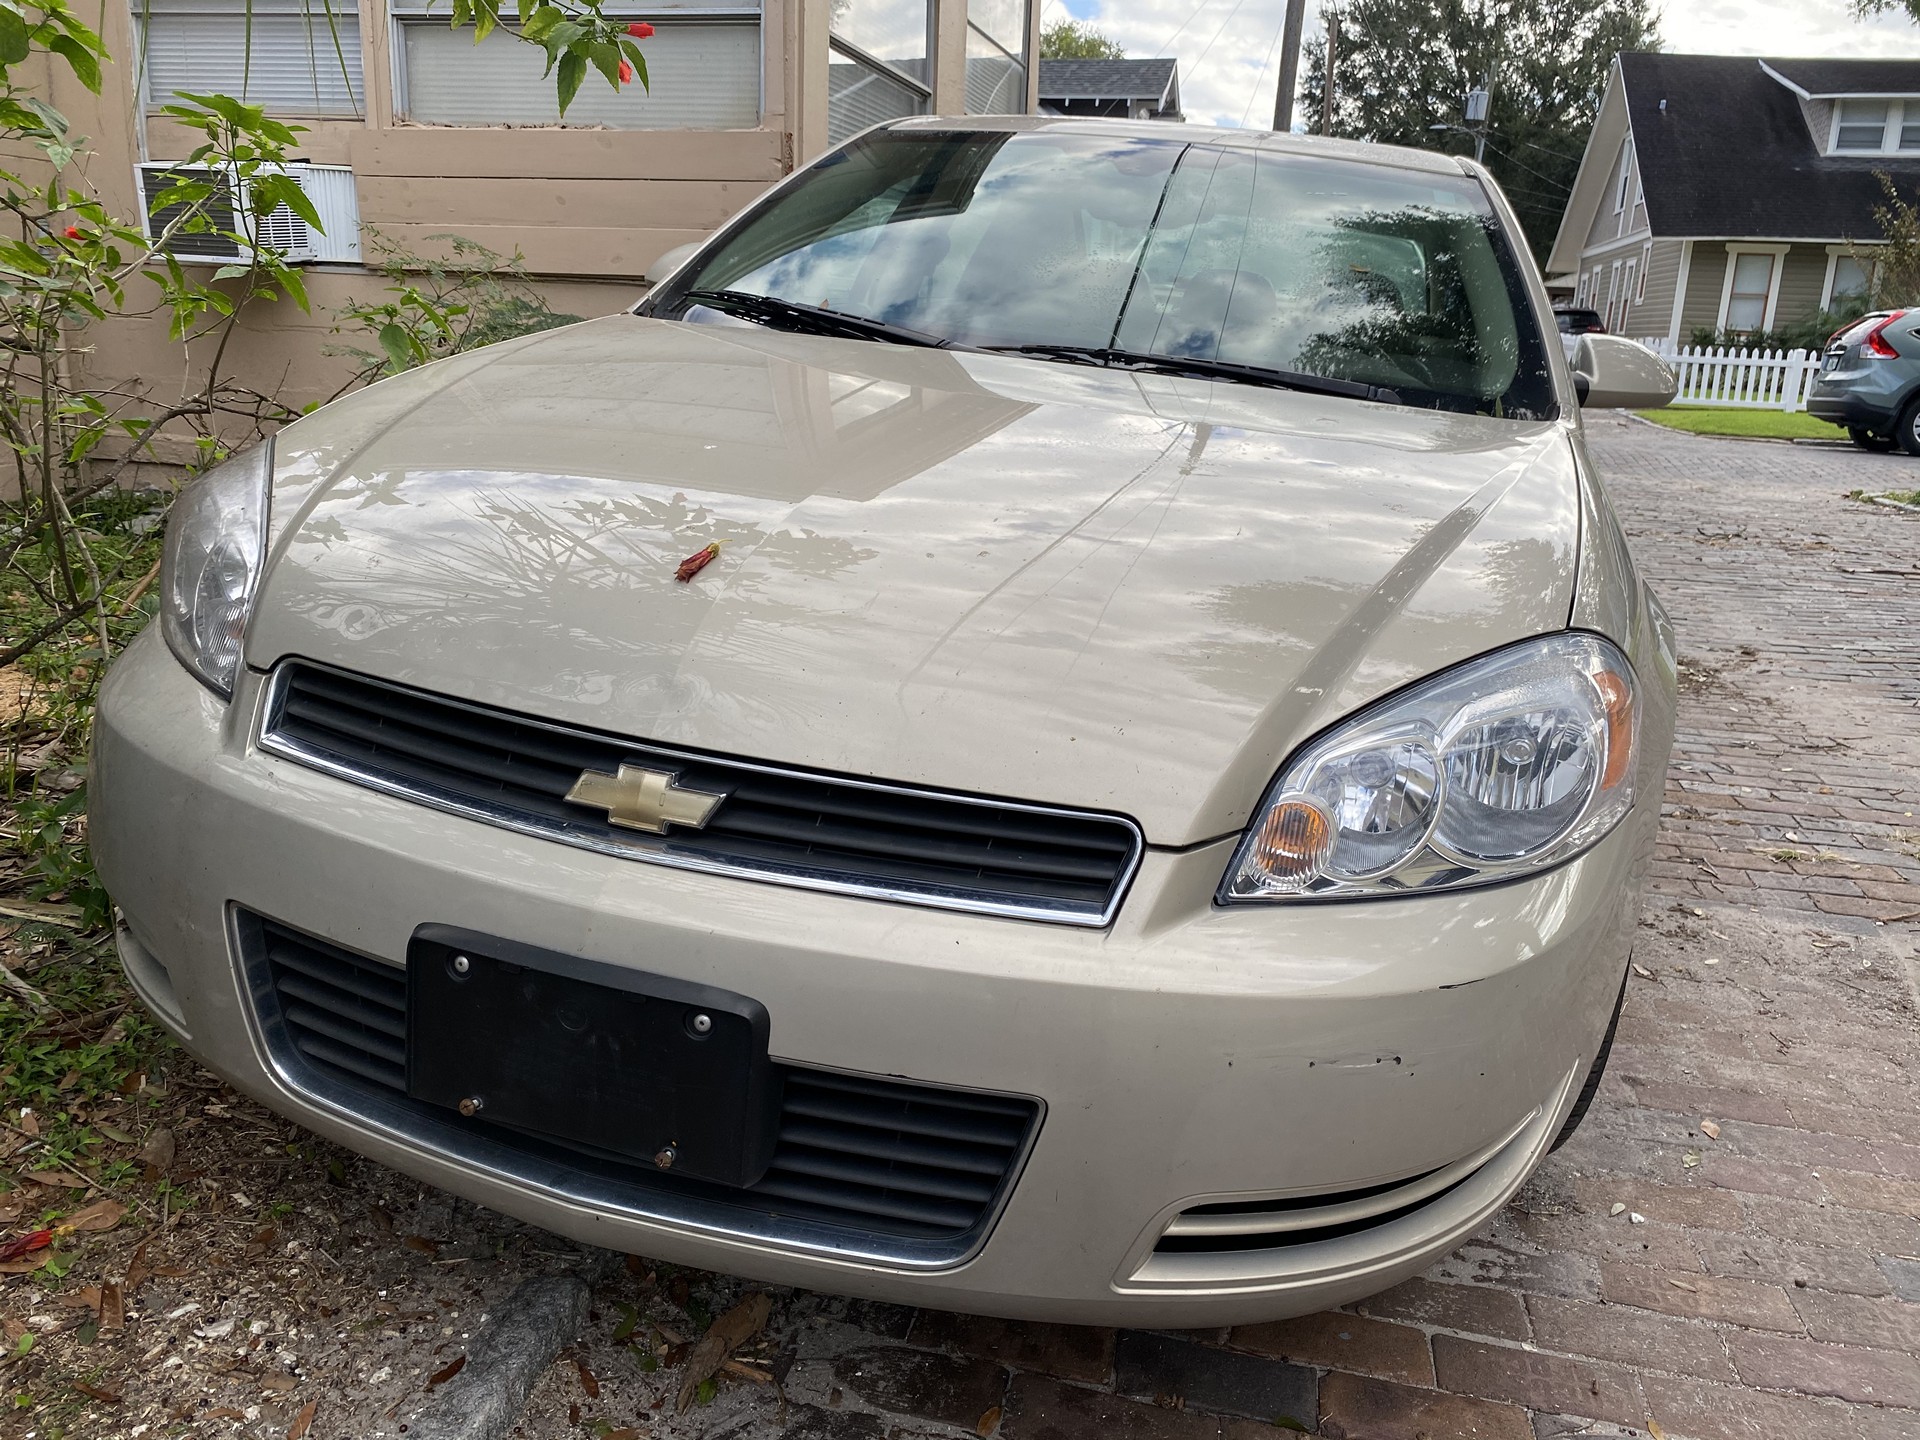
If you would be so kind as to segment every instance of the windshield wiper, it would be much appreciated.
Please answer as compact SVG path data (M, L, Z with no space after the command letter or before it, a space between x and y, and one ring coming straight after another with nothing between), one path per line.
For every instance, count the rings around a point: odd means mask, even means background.
M894 343L934 348L956 348L950 340L924 332L861 316L848 314L763 295L724 289L716 290L692 290L679 297L681 301L689 301L781 329L830 336L888 341Z
M1366 383L1203 358L1170 356L1113 348L1042 343L1011 346L981 347L991 351L1054 359L1131 371L1221 379L1330 396L1368 400L1391 404L1404 404L1395 390Z

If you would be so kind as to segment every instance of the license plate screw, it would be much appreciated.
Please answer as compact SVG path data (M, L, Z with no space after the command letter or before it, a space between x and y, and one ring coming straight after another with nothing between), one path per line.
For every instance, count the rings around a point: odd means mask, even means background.
M452 959L451 964L453 972L458 975L464 975L470 972L471 966L470 958L463 954L457 954Z
M662 1170L668 1170L672 1168L677 1158L677 1150L673 1145L662 1146L653 1158L656 1167Z
M710 1016L704 1013L696 1013L691 1020L691 1028L696 1035L706 1035L712 1030L713 1022Z
M484 1107L484 1102L481 1097L475 1096L462 1099L458 1104L459 1113L467 1117L471 1117L481 1111Z

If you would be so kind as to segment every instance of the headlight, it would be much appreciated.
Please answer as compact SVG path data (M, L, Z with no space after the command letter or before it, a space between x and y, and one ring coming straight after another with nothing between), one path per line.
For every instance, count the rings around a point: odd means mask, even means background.
M1590 634L1564 633L1510 647L1427 681L1345 722L1291 758L1270 788L1220 888L1222 903L1383 895L1472 886L1549 868L1592 846L1618 823L1632 805L1638 707L1634 676L1623 654L1612 643Z
M223 697L230 697L241 662L242 639L264 558L271 459L270 442L228 459L191 482L175 503L168 524L160 576L162 631L173 653L188 670Z

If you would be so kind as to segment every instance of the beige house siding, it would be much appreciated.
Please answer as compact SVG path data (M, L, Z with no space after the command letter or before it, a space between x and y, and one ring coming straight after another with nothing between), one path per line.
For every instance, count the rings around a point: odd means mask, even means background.
M560 312L592 317L628 307L644 293L643 275L661 253L709 234L782 177L828 148L829 0L762 0L759 125L740 130L624 130L583 126L440 126L397 120L392 20L385 0L358 0L365 111L358 117L276 115L305 127L296 155L306 161L352 167L360 216L363 260L375 258L375 232L407 251L433 257L447 248L436 236L455 234L504 255L519 254L534 283ZM139 162L184 159L197 137L157 113L140 114L134 65L135 35L130 7L109 2L103 10L103 37L113 57L99 95L90 94L57 66L45 92L97 149L88 171L110 211L133 218L142 210L136 175ZM385 280L361 266L306 267L311 314L286 303L248 306L226 355L226 368L295 405L326 398L350 375L354 362L325 352L346 338L332 334L333 312L349 299L375 299ZM178 395L192 367L182 346L168 339L164 316L104 321L87 332L82 367L100 385L137 386L156 396ZM932 0L932 110L956 115L966 110L966 0ZM1027 54L1038 55L1039 0L1027 6ZM1039 65L1029 63L1026 109L1033 110ZM621 101L644 107L648 96L636 85ZM134 306L149 299L134 282Z
M1695 329L1716 327L1726 274L1727 252L1721 242L1699 240L1694 245L1678 337L1680 344L1686 344Z
M1640 223L1644 224L1644 210L1634 204L1633 177L1629 178L1628 205L1624 211L1616 212L1613 204L1618 193L1620 155L1616 154L1610 161L1604 190L1594 219L1590 227L1583 249L1609 244L1633 232L1629 227L1637 215ZM1626 162L1631 169L1633 163L1630 134L1625 144Z
M1646 276L1641 298L1631 305L1620 333L1634 339L1661 338L1667 336L1671 322L1674 291L1678 275L1683 242L1667 240L1652 242L1645 258Z
M1776 308L1776 326L1791 324L1805 320L1819 311L1822 292L1825 284L1829 258L1825 244L1793 245L1782 268L1779 296Z
M1831 133L1834 102L1830 100L1816 99L1800 99L1799 105L1816 149L1819 153L1825 153Z

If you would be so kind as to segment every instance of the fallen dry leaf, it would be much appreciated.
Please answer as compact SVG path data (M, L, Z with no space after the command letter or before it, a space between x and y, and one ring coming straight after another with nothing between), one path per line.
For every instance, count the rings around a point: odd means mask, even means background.
M75 1380L69 1382L72 1389L91 1398L110 1404L119 1404L122 1398L120 1392L98 1384Z
M450 1380L464 1368L467 1362L467 1356L463 1354L435 1373L427 1380L427 1388L430 1390Z
M103 1199L94 1202L73 1213L60 1222L57 1228L61 1233L82 1232L103 1232L115 1228L127 1213L125 1205L111 1199Z
M1717 1123L1711 1120L1703 1120L1699 1127L1702 1133L1713 1139L1718 1139L1721 1133L1721 1128Z
M600 1440L642 1440L644 1432L634 1427L621 1427L605 1433Z
M996 1405L985 1411L979 1418L975 1427L975 1433L983 1437L991 1435L999 1423L1002 1415L1001 1407Z
M123 1284L126 1293L132 1295L153 1273L147 1261L148 1242L142 1240L129 1263Z
M713 1322L691 1352L677 1398L677 1409L683 1413L691 1406L699 1386L718 1372L733 1350L756 1334L765 1326L771 1310L771 1298L764 1293L756 1293L741 1301Z
M1657 1420L1648 1419L1648 1431L1653 1440L1668 1440L1667 1433Z
M19 1115L18 1127L28 1135L38 1137L40 1133L37 1117L30 1108L23 1108Z
M723 1364L720 1372L755 1384L768 1385L774 1381L771 1372L735 1359L730 1359Z
M55 1188L65 1188L84 1189L89 1183L86 1179L71 1175L61 1171L45 1170L34 1170L25 1172L24 1178L38 1184Z
M284 1393L297 1389L298 1381L294 1376L278 1373L263 1376L260 1383L263 1389L278 1393Z
M406 1247L428 1255L437 1255L440 1248L440 1243L427 1237L414 1234L409 1234L403 1238L403 1243Z
M161 1127L151 1133L134 1157L137 1162L163 1176L171 1172L176 1159L177 1145L174 1133L170 1128Z
M296 1415L287 1432L286 1440L302 1440L313 1422L317 1409L317 1400L310 1400Z
M1642 978L1649 979L1654 979L1653 972L1644 966L1636 962L1632 964L1633 971Z
M100 1331L117 1331L124 1328L125 1318L124 1293L119 1285L109 1282L100 1286L100 1299L97 1310Z
M598 1399L602 1389L597 1379L584 1360L576 1360L575 1362L583 1390L590 1399Z

